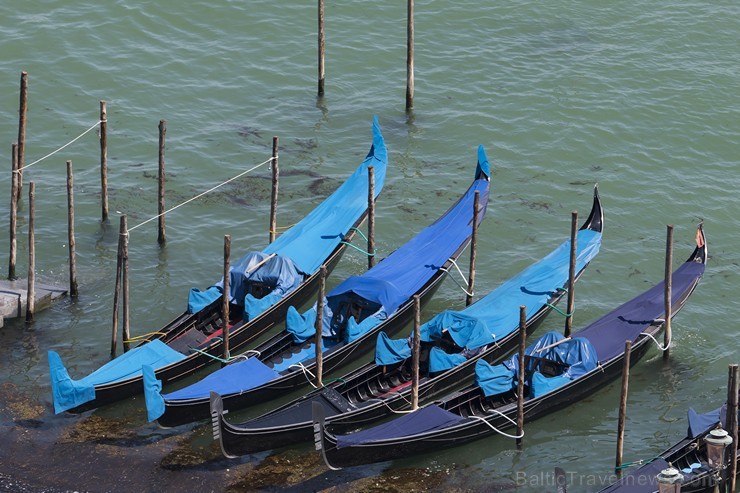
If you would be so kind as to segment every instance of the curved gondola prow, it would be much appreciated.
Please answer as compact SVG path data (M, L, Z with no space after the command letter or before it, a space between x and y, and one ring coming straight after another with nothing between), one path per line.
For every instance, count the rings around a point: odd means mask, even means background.
M579 229L582 230L591 230L596 232L603 233L604 219L604 213L598 189L598 184L594 185L593 204L590 214Z
M212 427L213 439L218 442L224 456L232 459L238 457L228 453L225 448L223 442L222 424L224 411L223 408L223 402L221 396L216 392L210 392L209 398L210 400L210 410L212 422Z
M708 259L708 248L705 234L703 228L703 223L699 223L697 230L695 239L696 243L696 248L692 253L687 260L687 262L695 262L699 263L706 264Z
M331 464L328 459L325 450L326 446L325 435L325 423L326 415L324 407L319 402L312 402L312 413L315 449L321 452L322 457L327 467L332 470L340 470L342 467L336 467Z

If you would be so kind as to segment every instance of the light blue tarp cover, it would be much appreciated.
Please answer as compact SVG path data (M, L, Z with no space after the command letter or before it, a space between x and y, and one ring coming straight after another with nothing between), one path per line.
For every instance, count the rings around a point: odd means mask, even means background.
M487 345L508 335L519 327L519 305L526 305L526 317L530 317L544 306L557 289L565 285L569 276L570 248L569 239L545 257L510 279L486 296L462 311L446 311L439 314L421 327L422 340L429 342L441 338L442 330L447 329L456 344L469 350ZM597 254L601 245L602 234L591 230L578 230L577 235L577 248L576 271L583 269ZM385 344L379 342L376 348L376 364L390 364L402 361L407 356L401 357L406 353L398 350L396 344L393 351L386 353Z
M527 375L531 375L530 390L530 397L537 397L581 376L598 366L598 359L591 342L584 338L576 337L552 347L539 351L541 349L563 340L564 336L557 332L548 332L524 350L526 355L554 361L569 366L562 375L548 378L536 370L531 376L534 363L530 362L526 369ZM498 394L512 389L515 381L518 376L518 354L514 354L510 359L499 365L493 366L482 360L476 362L476 384L480 386L486 396Z
M368 178L368 166L374 166L375 197L382 191L388 162L388 154L376 115L373 121L373 143L369 152L363 162L351 176L330 196L299 222L278 237L261 252L254 252L245 256L242 260L254 254L268 255L274 253L280 258L291 261L297 271L305 275L309 275L316 271L343 239L359 218L367 210ZM199 290L191 291L188 306L189 313L195 313L217 298L222 292L208 289L206 297ZM246 293L239 295L232 276L230 294L232 301L241 304ZM255 273L262 271L267 266L262 266ZM223 279L214 286L222 285Z
M142 365L148 365L157 368L182 360L186 357L157 339L151 342L133 349L114 359L86 377L79 380L73 380L69 375L58 354L52 350L48 352L54 407L57 414L95 399L95 386L126 379L141 374Z
M395 340L390 338L385 332L381 331L376 339L375 362L378 365L389 365L401 362L412 356L410 341L406 339Z
M435 222L362 275L350 277L327 294L325 306L332 314L338 311L344 301L356 299L372 305L376 310L373 316L377 321L360 322L349 337L354 340L391 315L426 283L466 240L472 234L472 211L475 192L479 191L480 221L484 218L489 196L490 180L490 167L483 147L479 146L475 179L463 196ZM315 333L314 327L306 322L316 318L307 314L302 317L293 315L286 319L287 330L306 339ZM333 334L334 330L324 316L322 334ZM298 327L291 324L303 324ZM311 310L315 312L316 305Z

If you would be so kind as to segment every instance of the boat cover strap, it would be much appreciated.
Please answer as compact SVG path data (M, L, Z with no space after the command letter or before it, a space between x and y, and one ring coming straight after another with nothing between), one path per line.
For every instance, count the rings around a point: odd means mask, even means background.
M464 420L461 416L449 412L436 405L429 405L390 421L368 429L346 435L337 435L337 448L340 449L344 447L361 445L381 440L399 438L437 430L452 426Z

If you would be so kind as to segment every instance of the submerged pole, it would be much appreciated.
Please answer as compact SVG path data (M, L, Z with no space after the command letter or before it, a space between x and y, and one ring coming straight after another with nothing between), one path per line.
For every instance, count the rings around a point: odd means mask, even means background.
M272 178L271 203L270 208L269 239L269 243L271 243L275 240L277 233L277 221L276 217L277 213L278 193L279 185L278 146L278 136L273 136L272 155L272 164L271 162Z
M224 235L224 242L223 277L222 317L223 321L223 357L222 366L226 365L230 358L229 341L229 328L230 308L229 304L230 292L230 259L231 239L231 235Z
M69 282L70 286L69 291L72 298L78 297L78 289L76 269L76 244L74 226L74 208L73 185L72 163L71 159L66 161L67 171L67 185L68 219L68 234L69 256Z
M477 234L479 210L479 191L476 191L474 196L473 215L470 256L469 270L468 291L466 295L466 306L471 305L473 301L477 248Z
M325 60L325 42L324 19L324 0L319 0L318 3L318 96L323 98L325 91L325 68L324 64Z
M126 215L120 216L119 235L117 255L116 274L114 289L113 304L113 314L111 340L111 358L115 357L116 352L117 340L119 307L120 293L121 289L122 265L123 239L127 231L127 224Z
M672 338L671 320L672 312L672 283L673 229L673 225L667 225L666 253L665 268L665 290L664 294L665 316L663 354L663 359L667 360L669 356L669 348Z
M731 493L736 493L737 457L738 423L738 394L739 390L738 373L738 364L730 364L728 373L727 422L728 431L733 440L732 445L728 447L729 461L729 469L727 472L727 491Z
M315 350L316 372L316 387L318 388L323 387L322 379L323 365L322 338L323 316L324 308L325 286L327 272L326 265L321 265L319 273L319 288L317 298L317 312L315 326L316 337Z
M9 232L9 258L8 279L12 281L16 279L17 243L17 220L18 198L18 184L19 180L18 165L18 146L15 142L12 146L12 160L11 183L10 217Z
M406 111L410 111L413 107L414 91L414 0L407 0L407 73L406 96L406 102L405 107Z
M574 294L576 270L577 246L577 231L578 215L577 211L573 211L571 217L570 254L568 289L567 307L564 333L565 337L570 337L572 329L572 323L574 307Z
M414 330L412 354L412 397L411 406L412 410L418 409L419 377L420 347L420 314L421 310L420 305L420 295L413 295L414 311Z
M165 152L166 120L161 119L159 123L159 138L158 161L158 244L161 246L166 243L165 218L165 158L164 160Z
M19 114L19 118L18 137L17 141L18 145L18 156L17 161L18 177L17 194L18 200L20 200L23 186L22 171L24 165L25 149L26 126L27 118L28 88L28 72L21 72L20 89Z
M518 365L517 398L517 437L516 441L517 447L522 447L524 428L524 394L525 372L525 354L527 331L526 324L526 305L520 305L519 330L519 342Z
M622 373L621 391L619 409L615 468L615 472L621 476L621 468L623 461L623 453L624 437L626 414L626 409L628 394L628 388L630 365L630 361L632 341L628 339L625 343L623 366Z
M108 189L107 166L107 110L106 101L100 100L100 160L101 182L101 218L102 222L108 221L109 212L108 203Z
M374 166L370 165L368 168L368 237L367 241L368 263L368 269L371 269L375 264L375 203L374 199L375 195L375 183Z
M28 259L27 297L26 322L32 322L34 318L35 306L35 184L32 180L29 184L29 211L28 234Z

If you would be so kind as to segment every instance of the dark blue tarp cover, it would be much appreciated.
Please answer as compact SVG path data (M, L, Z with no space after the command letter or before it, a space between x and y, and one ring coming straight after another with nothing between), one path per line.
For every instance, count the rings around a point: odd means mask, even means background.
M626 340L634 341L655 319L661 319L665 317L664 294L664 283L660 282L655 286L609 313L578 332L576 335L589 339L595 349L600 361L604 362L624 352L624 345ZM704 263L694 262L684 262L672 275L672 299L674 307L681 296L692 283L703 274L705 267Z
M274 253L280 258L291 261L295 269L305 275L309 275L316 271L343 239L357 220L367 210L368 166L374 165L375 191L376 198L383 188L388 160L387 150L376 115L373 121L373 143L369 152L364 161L350 177L330 196L299 222L279 236L261 252L253 252L242 259L254 254L267 255ZM189 313L194 313L216 299L221 293L214 290L202 292L196 289L189 297ZM234 280L232 275L230 290L232 301L242 304L245 294L238 295L239 280ZM262 271L267 266L262 266L255 273ZM216 285L222 285L223 278Z
M74 380L70 377L58 354L53 351L48 351L49 362L55 413L59 413L95 399L95 386L114 382L137 376L141 373L142 365L149 365L158 368L185 359L184 355L174 350L159 340L155 340L144 345L135 348L114 359L82 379Z
M502 284L488 295L462 311L444 311L422 326L422 340L431 341L440 337L442 330L446 328L458 346L468 349L473 349L489 344L506 336L519 327L519 306L525 305L528 318L544 306L555 291L566 283L569 275L570 240L567 240L545 257ZM589 230L579 230L577 234L577 255L576 270L580 271L597 255L603 234ZM392 355L382 354L383 348L379 347L376 351L376 363L381 364L389 364L401 361L392 359Z
M461 416L449 412L435 405L429 405L413 412L377 426L351 434L336 436L338 449L349 446L371 443L379 440L396 438L428 432L452 426L464 420Z
M358 298L379 307L373 315L378 321L359 324L349 338L357 338L384 319L390 316L426 283L466 240L472 234L472 212L475 193L478 190L480 208L479 223L484 218L489 196L490 171L483 147L479 146L475 180L461 198L436 221L361 276L351 276L327 294L325 306L333 313L337 311L343 301ZM301 318L292 316L285 320L289 331L306 338L315 333L313 326L305 322L311 318L306 315ZM322 334L331 333L332 328L327 323L327 317L323 317ZM303 324L303 327L291 327L291 323Z
M719 423L722 423L723 427L726 422L727 405L726 404L721 407L703 414L697 413L693 408L689 408L687 415L689 426L689 438L693 438L702 434Z

